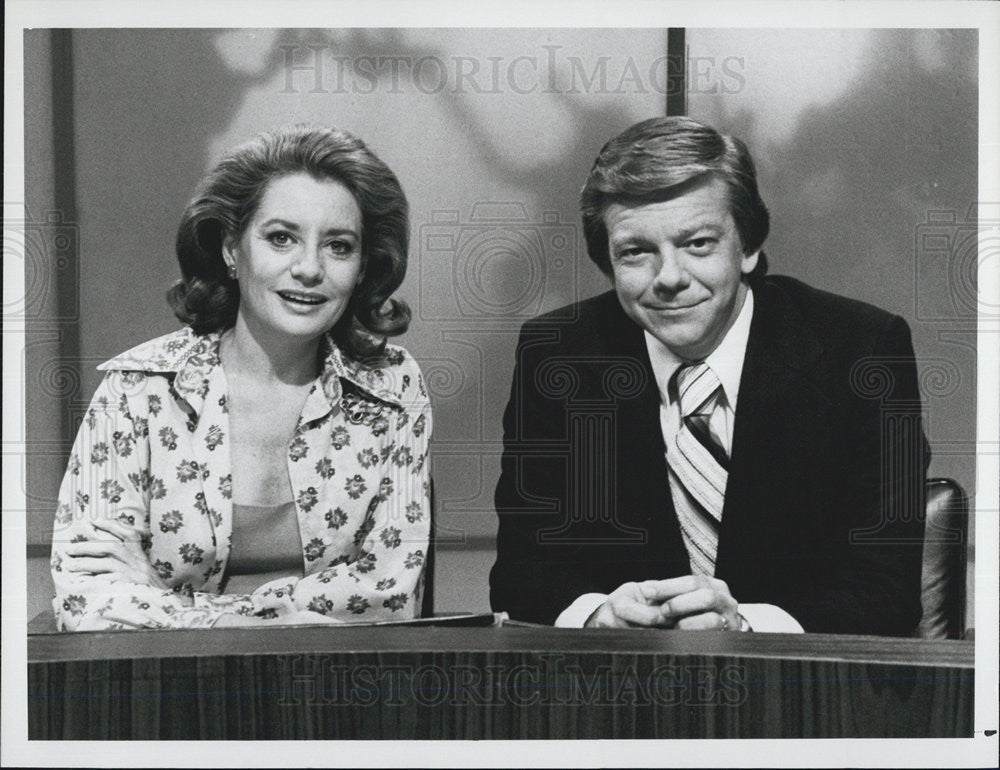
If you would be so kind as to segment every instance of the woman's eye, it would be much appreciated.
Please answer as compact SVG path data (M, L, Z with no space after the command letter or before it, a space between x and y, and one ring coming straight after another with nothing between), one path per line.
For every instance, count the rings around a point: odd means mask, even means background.
M348 255L352 254L354 250L354 246L352 242L344 240L331 241L327 248L336 255Z
M274 245L280 247L289 245L292 241L290 234L282 231L278 231L270 234L267 237L268 241Z

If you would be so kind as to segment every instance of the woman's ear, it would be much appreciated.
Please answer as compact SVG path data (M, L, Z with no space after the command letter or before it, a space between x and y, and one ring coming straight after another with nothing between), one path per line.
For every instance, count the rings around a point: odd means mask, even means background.
M230 234L226 233L223 237L222 246L222 255L227 268L231 270L237 264L236 249L237 243L235 238Z

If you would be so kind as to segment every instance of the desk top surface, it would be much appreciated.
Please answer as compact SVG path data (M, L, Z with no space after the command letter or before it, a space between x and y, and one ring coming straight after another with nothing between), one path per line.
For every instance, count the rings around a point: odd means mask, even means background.
M433 653L516 652L610 653L827 660L967 668L974 667L974 642L962 641L814 634L725 633L637 629L566 629L519 625L484 627L420 626L352 626L347 625L187 630L56 633L28 633L27 663L67 661L287 654L429 652Z

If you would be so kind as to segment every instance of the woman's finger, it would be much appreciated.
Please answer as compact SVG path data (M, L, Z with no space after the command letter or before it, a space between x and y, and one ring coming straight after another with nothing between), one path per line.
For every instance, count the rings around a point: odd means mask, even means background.
M120 524L114 526L101 526L95 525L96 529L102 530L114 538L109 544L115 548L119 557L128 560L134 560L138 563L146 563L149 559L143 547L138 533Z
M220 616L213 624L213 628L238 627L242 627L262 625L262 621L259 617L244 615L233 613L228 613Z
M61 566L64 571L71 572L78 572L94 574L123 573L126 567L122 562L116 559L104 557L99 558L82 556L62 560Z
M167 585L150 565L149 558L137 540L115 540L95 541L87 541L68 544L64 552L65 556L71 559L88 558L102 558L107 561L119 564L120 568L109 565L105 565L101 572L114 572L124 579L134 583L153 586L162 589L168 589Z
M71 543L66 546L63 552L66 557L105 557L124 561L126 552L121 541L83 541L75 543Z
M316 624L318 625L341 624L343 621L337 619L323 614L308 610L299 610L297 613L289 618L288 622L292 624Z
M96 529L104 531L112 535L121 541L138 543L141 542L141 534L136 530L115 519L103 519L98 521L93 521L92 524Z

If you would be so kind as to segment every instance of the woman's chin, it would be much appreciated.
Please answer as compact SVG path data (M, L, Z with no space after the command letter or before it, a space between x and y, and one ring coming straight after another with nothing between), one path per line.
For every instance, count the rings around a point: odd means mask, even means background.
M262 325L270 337L277 340L286 340L289 344L293 344L311 341L321 337L335 325L338 318L326 316L311 316L294 314L282 314L281 316L272 318Z

